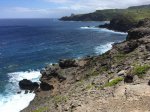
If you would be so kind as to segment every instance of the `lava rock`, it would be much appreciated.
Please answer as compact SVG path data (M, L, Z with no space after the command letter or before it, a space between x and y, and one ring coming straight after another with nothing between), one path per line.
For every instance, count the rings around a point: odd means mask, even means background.
M41 82L40 85L40 89L43 91L48 91L54 89L54 87L53 86L48 84L49 83L43 82Z
M125 75L124 82L127 83L132 83L133 81L133 76L129 75L127 75L126 77Z
M62 68L68 68L73 67L77 67L78 65L76 61L77 60L71 59L62 59L64 60L59 60L59 66Z
M25 90L33 90L38 89L39 85L37 82L33 82L29 80L25 79L24 79L20 81L19 84L20 89Z

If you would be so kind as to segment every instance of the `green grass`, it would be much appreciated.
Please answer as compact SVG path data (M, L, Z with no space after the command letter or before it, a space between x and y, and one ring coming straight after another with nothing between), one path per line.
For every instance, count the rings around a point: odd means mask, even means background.
M36 110L32 111L33 112L44 112L48 110L47 107L44 107L40 108Z
M150 66L148 65L138 65L136 66L135 66L132 72L133 75L137 75L139 78L143 78L144 74L146 74L146 73L150 68Z
M59 103L66 102L67 101L67 97L65 96L57 95L59 96L54 96L54 101L55 103Z
M107 83L103 86L105 87L109 87L114 86L120 82L124 79L123 77L119 77L115 79L110 82Z

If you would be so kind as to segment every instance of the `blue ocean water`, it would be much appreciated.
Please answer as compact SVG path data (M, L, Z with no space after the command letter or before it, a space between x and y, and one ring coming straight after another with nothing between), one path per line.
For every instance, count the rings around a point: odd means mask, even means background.
M33 94L24 95L24 93L18 95L17 92L19 92L18 81L24 78L35 80L37 80L40 75L39 70L48 64L52 63L56 63L59 59L66 58L79 58L83 57L87 55L97 55L103 53L111 48L111 44L115 42L119 42L124 40L127 34L126 33L122 33L110 31L105 29L100 29L93 26L95 26L106 23L104 22L68 22L60 21L56 19L1 19L0 22L0 98L0 112L18 112L22 109L25 108L34 97ZM13 105L24 100L25 99L30 99L24 104L19 108ZM14 99L20 100L17 103ZM5 111L6 107L8 111Z

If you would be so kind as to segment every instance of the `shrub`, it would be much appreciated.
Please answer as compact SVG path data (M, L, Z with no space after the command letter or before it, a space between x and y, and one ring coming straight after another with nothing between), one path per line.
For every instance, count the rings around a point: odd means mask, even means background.
M148 65L137 65L139 66L135 66L132 72L133 75L137 75L139 78L143 78L144 74L150 69L150 66Z
M104 87L109 87L114 86L120 82L124 79L123 77L119 77L105 84Z

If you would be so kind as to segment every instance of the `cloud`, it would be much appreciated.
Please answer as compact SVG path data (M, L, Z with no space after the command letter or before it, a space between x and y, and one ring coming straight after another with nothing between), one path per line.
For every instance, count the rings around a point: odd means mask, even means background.
M28 17L29 18L38 18L36 17L42 18L40 17L45 18L49 17L54 18L54 17L58 18L62 16L67 16L71 14L71 13L80 14L85 13L92 12L99 9L99 10L103 9L120 8L126 8L130 6L135 6L139 5L150 4L150 0L40 0L43 4L44 5L38 4L39 5L35 8L21 7L8 7L0 8L1 12L0 14L0 18L7 18L11 17L20 18L20 17L24 18ZM46 8L45 7L45 6L50 6ZM32 7L32 6L33 5L29 6ZM37 7L39 6L40 8Z

